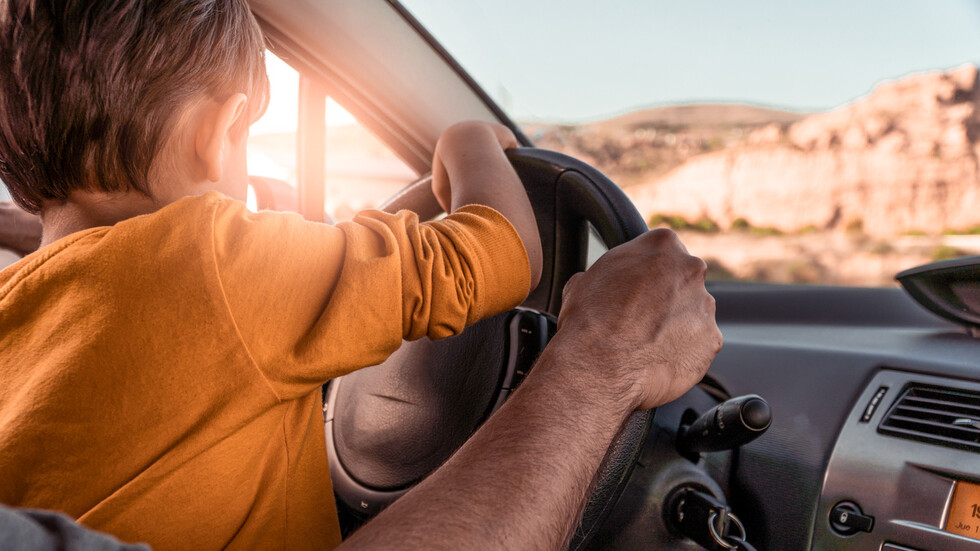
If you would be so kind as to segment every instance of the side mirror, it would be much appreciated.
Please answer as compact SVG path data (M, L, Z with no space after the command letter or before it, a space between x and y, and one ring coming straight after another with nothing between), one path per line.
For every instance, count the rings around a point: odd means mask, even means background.
M974 337L980 337L980 256L971 256L937 262L909 269L897 274L896 278L910 295L923 307L944 318L967 328Z

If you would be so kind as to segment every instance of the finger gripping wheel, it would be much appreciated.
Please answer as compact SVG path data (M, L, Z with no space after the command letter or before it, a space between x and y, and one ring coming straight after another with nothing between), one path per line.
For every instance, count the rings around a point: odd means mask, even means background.
M405 343L386 363L338 379L331 386L325 426L332 476L339 501L369 516L401 495L451 455L478 426L494 406L509 360L510 318L505 314L476 324L457 337L433 342L426 339ZM648 231L645 222L619 187L591 166L556 152L524 148L506 152L526 189L537 221L544 255L542 281L522 306L556 317L561 307L561 291L569 278L586 267L589 231L594 231L609 249ZM579 525L570 544L570 549L581 549L598 530L622 492L649 431L653 410L634 413L625 423L611 445L597 473ZM382 209L393 211L409 207L426 220L439 211L426 177L394 197ZM385 440L389 436L403 439L402 444L427 450L418 454L392 454ZM545 465L531 465L527 468L549 468Z

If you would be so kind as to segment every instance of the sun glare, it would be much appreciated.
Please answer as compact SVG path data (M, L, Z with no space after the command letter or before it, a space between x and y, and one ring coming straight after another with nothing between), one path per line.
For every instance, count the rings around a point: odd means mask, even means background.
M328 98L325 107L325 119L327 127L327 141L324 153L326 195L325 210L337 220L346 219L358 210L376 205L415 179L417 175L363 127L340 105ZM266 59L270 83L270 102L265 114L251 126L247 159L249 174L280 180L297 187L297 155L298 101L300 78L298 72L269 51ZM259 207L252 189L246 203L252 211Z
M250 131L252 135L291 133L297 130L298 111L299 73L274 54L267 52L266 64L270 82L270 102L267 110L263 116L251 126ZM356 123L354 117L332 99L328 98L326 108L326 121L329 126L342 126Z

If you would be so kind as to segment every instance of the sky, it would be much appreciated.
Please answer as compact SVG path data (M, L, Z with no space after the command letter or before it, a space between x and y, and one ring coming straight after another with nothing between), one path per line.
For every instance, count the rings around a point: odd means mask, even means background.
M952 0L828 0L803 2L795 0L513 0L401 0L404 5L435 35L478 81L515 119L572 122L601 119L641 107L696 102L738 102L804 111L822 111L842 105L870 92L877 82L927 70L948 69L966 63L980 63L980 1Z

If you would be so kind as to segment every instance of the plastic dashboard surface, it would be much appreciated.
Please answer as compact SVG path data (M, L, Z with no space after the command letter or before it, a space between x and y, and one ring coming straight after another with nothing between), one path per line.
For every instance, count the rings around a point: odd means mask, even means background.
M980 481L980 454L879 433L879 425L908 384L934 385L972 391L980 391L980 384L888 369L879 372L861 395L847 419L831 457L817 512L817 523L813 541L813 549L878 550L885 542L921 550L980 550L980 541L949 533L944 529L954 485L957 480ZM829 520L835 505L842 502L856 503L864 515L875 517L870 532L859 531L842 537L831 529ZM881 397L873 414L869 415L876 393ZM888 389L883 393L878 392L882 388Z
M859 454L865 446L873 456L875 446L852 442L847 428L878 387L878 377L894 373L927 381L934 376L952 387L980 383L980 341L920 308L899 289L867 289L726 283L711 283L708 288L717 301L718 319L726 344L709 371L732 395L756 393L768 400L773 410L773 423L766 435L740 449L730 480L729 501L746 525L750 540L759 550L852 549L880 549L884 539L878 536L892 514L860 495L852 495L877 521L869 539L859 535L841 539L830 531L829 512L839 495L835 480L878 496L897 496L901 484L929 485L934 475L905 474L898 482L887 474L888 461L929 463L912 457L923 449L951 455L941 468L969 470L962 462L969 461L980 471L980 454L946 449L909 440L877 435L874 441L891 441L886 463L878 465L870 454L866 462L847 460L849 467L837 467L837 461L852 451ZM894 544L913 549L980 549L980 542L943 537L942 542L953 541L961 547L925 545L931 540L899 539L896 527ZM945 501L935 513L935 503L946 499L948 494L929 501L931 517L905 518L896 511L891 518L923 523L929 522L937 532ZM895 384L875 415L885 412L902 384ZM878 416L870 424L874 434Z

